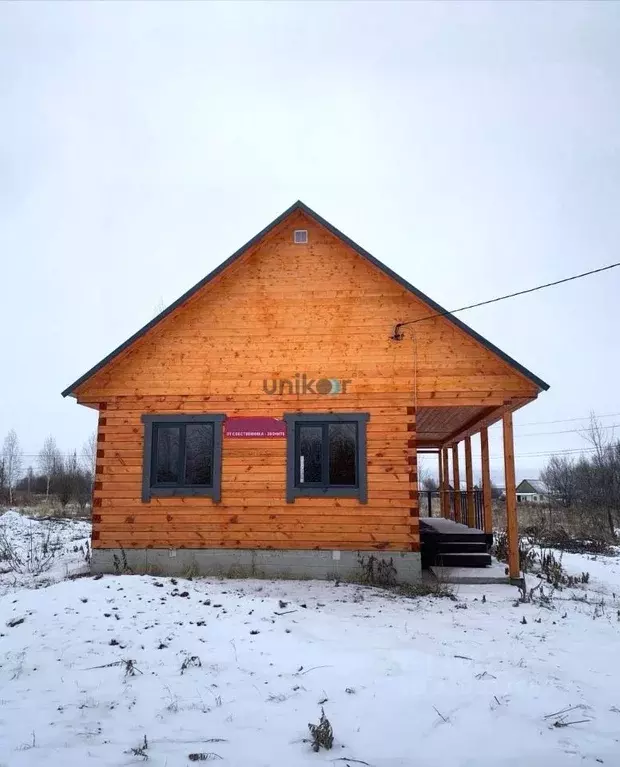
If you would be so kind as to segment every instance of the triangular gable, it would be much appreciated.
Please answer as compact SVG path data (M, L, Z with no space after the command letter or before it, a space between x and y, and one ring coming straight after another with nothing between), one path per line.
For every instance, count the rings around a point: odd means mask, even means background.
M534 384L539 390L546 390L550 387L545 382L479 334L401 277L345 235L302 202L298 200L289 208L204 278L83 375L62 392L62 396L74 395L75 390L130 348L133 344L161 322L255 246L294 212L300 211L307 215L352 249L356 253L399 284L429 307L434 313L442 315L453 324L506 363L515 370Z

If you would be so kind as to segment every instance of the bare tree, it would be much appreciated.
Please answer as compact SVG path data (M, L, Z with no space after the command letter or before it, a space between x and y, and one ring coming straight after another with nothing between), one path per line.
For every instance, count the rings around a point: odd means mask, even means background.
M596 417L592 414L589 427L582 434L592 447L589 455L582 455L576 462L571 458L563 456L553 456L541 474L541 478L549 488L551 502L578 512L582 523L602 534L606 526L610 540L616 540L616 522L620 514L620 443L608 429L602 425Z
M88 438L83 444L81 457L84 468L86 470L93 476L95 472L97 444L97 436L96 432L92 432Z
M54 477L54 491L58 498L63 510L71 500L74 492L74 475L73 471L77 463L77 457L74 453L74 457L70 455L63 459L60 467Z
M159 299L156 303L153 310L153 317L156 317L163 312L166 307L166 306L161 295Z
M551 498L563 507L569 508L575 503L577 496L577 476L573 459L565 456L552 456L546 466L541 472L540 477L548 490Z
M62 466L62 457L53 436L49 435L44 442L43 447L38 456L38 465L41 472L46 477L46 497L49 497L50 483L53 476L59 472Z
M8 433L3 443L2 458L4 469L5 481L8 488L9 496L9 503L13 504L13 490L21 474L23 459L23 455L15 429L11 429Z
M591 462L596 477L595 488L595 500L600 508L605 510L611 537L616 539L614 512L620 512L620 444L614 441L614 430L606 430L592 412L589 426L582 436L591 444L594 450L594 455Z
M583 437L591 444L595 452L596 458L603 459L608 449L614 442L614 430L607 431L596 416L594 412L590 412L590 422L588 428L582 432Z
M435 478L428 469L419 469L419 476L418 480L419 488L426 491L437 491L439 487L439 484Z
M503 488L496 484L492 478L491 481L491 496L493 500L498 500L502 498L504 494Z
M26 484L28 495L29 497L33 491L35 480L35 476L33 468L30 464L27 469L26 476Z

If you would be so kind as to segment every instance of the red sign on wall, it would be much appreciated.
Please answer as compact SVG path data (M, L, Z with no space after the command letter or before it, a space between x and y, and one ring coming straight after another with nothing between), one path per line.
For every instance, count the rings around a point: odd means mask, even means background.
M286 437L286 423L280 419L269 417L262 417L258 416L252 417L238 417L228 417L224 422L224 436L232 438L279 438Z

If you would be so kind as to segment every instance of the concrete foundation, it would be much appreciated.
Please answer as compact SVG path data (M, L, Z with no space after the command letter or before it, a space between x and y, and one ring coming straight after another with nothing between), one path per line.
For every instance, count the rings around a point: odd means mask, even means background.
M392 562L396 571L395 580L400 583L417 583L422 578L420 553L414 552L284 550L217 549L96 549L92 550L91 569L93 573L114 573L126 571L172 576L189 576L252 577L304 579L338 579L360 581L364 571L358 559L374 556L377 560Z

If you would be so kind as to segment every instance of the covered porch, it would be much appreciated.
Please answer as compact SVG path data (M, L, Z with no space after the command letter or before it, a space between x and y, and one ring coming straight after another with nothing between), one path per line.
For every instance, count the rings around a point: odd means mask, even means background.
M516 580L520 577L513 426L513 412L533 400L529 398L504 400L496 402L457 404L456 402L419 405L416 409L416 447L418 456L436 456L440 489L434 493L439 502L434 509L431 498L421 490L419 494L420 530L423 566L486 567L491 565L490 548L493 540L492 492L488 428L501 420L503 439L503 454L509 577ZM480 439L480 456L476 467L472 455L472 439ZM479 478L478 486L474 485L474 470ZM465 455L463 469L460 456L461 452ZM463 476L465 489L460 489Z

